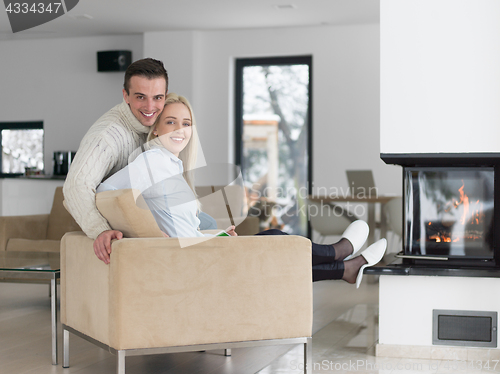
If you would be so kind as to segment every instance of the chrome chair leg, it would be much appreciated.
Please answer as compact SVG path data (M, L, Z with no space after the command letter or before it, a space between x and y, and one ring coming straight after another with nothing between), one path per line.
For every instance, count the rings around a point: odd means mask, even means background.
M313 365L312 352L312 338L308 338L306 343L304 343L304 374L312 374L313 370L312 369Z
M53 278L50 285L51 293L51 319L52 341L52 365L58 365L57 348L57 283L55 278Z
M63 368L68 368L69 366L69 331L65 329L63 331Z
M117 351L117 374L125 374L125 352L124 350L121 350Z

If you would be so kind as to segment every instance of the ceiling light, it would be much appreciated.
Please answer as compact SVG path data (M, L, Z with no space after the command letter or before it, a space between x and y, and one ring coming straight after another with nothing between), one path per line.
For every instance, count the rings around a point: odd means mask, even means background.
M77 20L92 20L94 17L90 15L86 14L77 14L79 15L66 14L70 17Z
M280 10L291 9L297 9L297 6L293 4L283 4L279 5L274 5L275 8Z

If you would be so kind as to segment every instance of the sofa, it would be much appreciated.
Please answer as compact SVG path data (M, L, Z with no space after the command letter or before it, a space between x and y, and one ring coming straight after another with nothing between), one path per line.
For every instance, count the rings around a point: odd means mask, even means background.
M22 256L22 265L26 265L26 259L33 259L33 264L37 264L42 260L50 260L57 261L59 256L61 238L66 232L81 231L80 227L63 206L63 198L62 187L56 187L53 202L51 210L49 214L30 215L20 216L6 216L0 217L0 264L8 259L10 266L16 265L13 261L20 257L19 252L24 252Z

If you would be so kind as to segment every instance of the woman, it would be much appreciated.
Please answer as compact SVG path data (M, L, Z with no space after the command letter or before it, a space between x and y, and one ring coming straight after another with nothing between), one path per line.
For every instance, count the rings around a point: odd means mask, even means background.
M98 187L97 192L113 189L133 188L140 190L161 230L171 237L188 237L207 236L198 230L200 222L198 218L199 208L194 187L194 181L189 172L195 167L198 139L193 111L186 98L170 92L166 99L164 110L150 130L144 152L142 153L126 167L106 180ZM368 224L359 220L354 222L347 228L339 242L329 245L312 244L313 274L313 281L332 279L342 279L359 287L365 267L374 265L382 259L387 243L383 238L369 247L358 256L357 252L361 249L368 236ZM279 230L267 230L256 235L287 235ZM227 231L231 236L236 236L235 227L231 226Z

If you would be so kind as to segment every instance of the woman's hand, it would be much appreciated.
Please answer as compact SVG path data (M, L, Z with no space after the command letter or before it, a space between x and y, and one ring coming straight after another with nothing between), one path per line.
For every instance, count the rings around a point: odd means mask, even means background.
M169 238L169 235L162 231L162 233L164 237Z
M225 230L230 236L238 236L236 232L235 231L235 226L233 225L229 227Z

